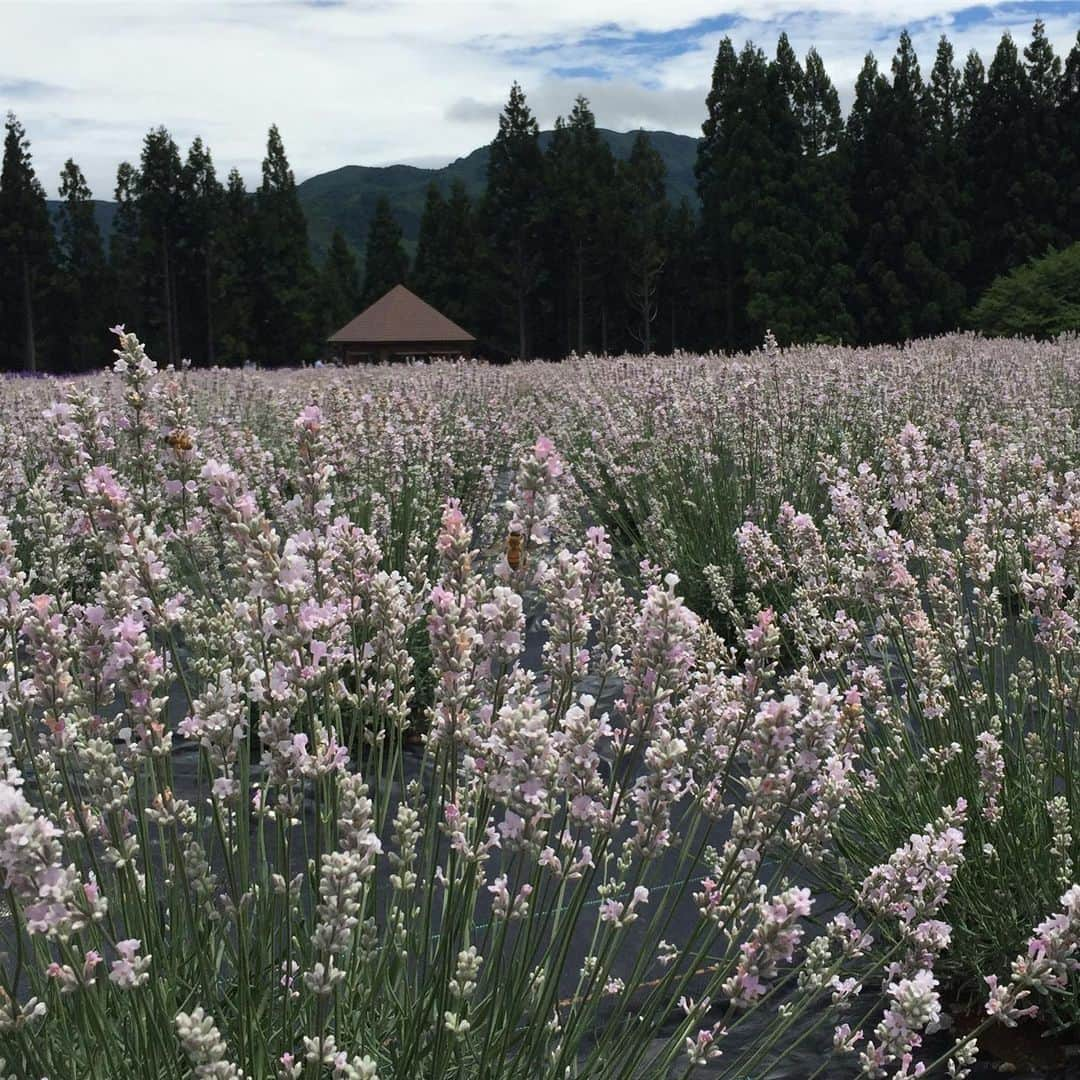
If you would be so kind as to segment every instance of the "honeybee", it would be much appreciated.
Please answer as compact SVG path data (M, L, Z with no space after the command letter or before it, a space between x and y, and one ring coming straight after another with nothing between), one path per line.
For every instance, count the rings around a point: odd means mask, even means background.
M169 433L166 439L167 443L174 451L183 452L193 449L193 443L187 432L183 428L178 428Z
M1069 529L1073 540L1080 538L1080 510L1073 510L1070 514L1068 520Z
M514 530L508 534L506 546L506 555L507 561L512 570L517 571L524 567L527 561L527 557L524 548L524 537L520 531Z

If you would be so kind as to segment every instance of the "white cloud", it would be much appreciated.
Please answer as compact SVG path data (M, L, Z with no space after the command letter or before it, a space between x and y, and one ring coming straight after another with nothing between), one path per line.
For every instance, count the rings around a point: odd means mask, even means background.
M490 139L511 80L521 81L543 126L568 109L578 91L589 95L600 124L622 129L645 125L696 134L701 123L704 97L720 30L701 21L725 19L737 45L750 36L770 50L780 29L787 29L798 52L816 44L838 86L847 91L869 47L886 68L900 27L910 25L925 68L929 67L938 33L948 31L961 58L971 46L988 58L1005 27L1026 40L1038 4L994 9L982 22L952 31L953 17L970 4L949 0L732 0L454 0L349 0L335 4L250 0L150 0L122 3L87 0L0 0L0 109L13 108L28 129L40 179L52 194L62 162L71 155L81 164L96 194L109 196L119 160L137 160L142 137L151 126L166 124L183 149L197 133L210 144L220 173L237 165L250 184L257 181L268 125L277 122L298 178L350 163L446 162ZM1057 3L1047 9L1048 29L1060 52L1075 38L1080 3L1069 14ZM675 47L650 54L634 46L642 34L678 34Z

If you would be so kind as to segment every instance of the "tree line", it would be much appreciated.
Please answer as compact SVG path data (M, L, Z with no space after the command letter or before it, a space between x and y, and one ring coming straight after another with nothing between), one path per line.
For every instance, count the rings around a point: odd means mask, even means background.
M783 33L772 57L749 41L739 52L725 37L715 60L696 168L700 206L667 200L664 159L640 132L627 159L616 161L582 96L556 126L546 150L522 88L514 84L491 147L485 191L474 199L460 183L428 191L414 258L410 260L388 201L381 199L371 222L362 264L339 231L320 266L312 262L304 216L280 134L271 127L259 186L250 194L236 169L221 183L203 139L195 138L185 157L163 126L146 134L138 163L118 166L113 225L107 244L96 223L90 189L73 159L61 170L59 219L52 223L25 130L8 114L0 182L0 370L86 370L108 359L107 326L119 320L136 326L163 362L296 364L326 355L326 336L401 281L480 338L490 355L561 357L571 353L741 348L758 344L769 329L781 343L817 341L864 343L893 342L956 328L996 277L1080 238L1080 36L1064 60L1055 53L1040 20L1022 51L1006 33L988 68L973 50L961 66L943 35L926 78L906 31L886 73L867 55L847 118L821 58L813 48L801 63Z
M941 37L928 77L924 78L909 34L902 33L887 76L869 54L856 81L854 101L845 123L820 57L812 50L801 66L783 35L771 60L750 43L737 54L728 39L722 42L716 59L697 171L703 205L702 227L710 268L714 339L732 347L756 343L768 326L781 342L830 340L878 343L934 334L962 326L967 312L997 275L1080 238L1080 35L1064 62L1055 54L1040 20L1022 54L1008 33L1002 38L988 69L974 50L959 67L948 39Z
M108 362L111 346L107 327L120 320L137 327L158 358L170 364L240 362L272 354L298 362L307 356L323 328L319 323L325 286L308 253L306 224L278 130L271 127L259 187L251 194L235 169L223 184L218 178L209 148L197 137L184 158L165 127L146 134L137 168L127 161L118 166L112 228L107 247L95 217L91 193L77 164L69 159L62 169L58 221L51 223L42 185L35 176L27 136L17 118L8 113L0 191L0 369L80 371Z

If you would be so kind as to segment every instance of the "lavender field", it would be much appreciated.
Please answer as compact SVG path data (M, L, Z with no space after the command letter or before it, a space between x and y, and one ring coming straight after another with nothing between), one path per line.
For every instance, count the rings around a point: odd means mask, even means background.
M966 1076L1003 1060L1067 1075L1080 1011L1080 337L1041 342L948 335L898 348L765 347L742 355L583 357L556 364L448 363L267 371L158 369L134 335L119 328L114 370L68 381L14 377L0 383L0 1052L2 1078L332 1078L462 1080Z

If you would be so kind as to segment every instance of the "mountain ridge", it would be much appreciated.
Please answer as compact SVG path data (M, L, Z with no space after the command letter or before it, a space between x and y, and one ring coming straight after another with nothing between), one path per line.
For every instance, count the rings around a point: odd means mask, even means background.
M308 178L297 185L298 196L307 220L310 251L319 262L328 248L335 228L340 228L349 244L362 259L368 228L377 200L385 194L403 231L406 247L411 255L414 251L428 185L434 181L445 194L454 180L460 179L473 199L483 191L490 147L488 143L438 169L402 164L382 166L345 165ZM662 155L667 169L667 191L673 205L685 197L696 207L697 199L693 170L699 139L667 131L644 130L656 150ZM619 132L601 128L597 130L617 159L627 159L638 130ZM93 199L96 219L107 243L116 211L115 202ZM540 134L541 147L546 149L554 133L545 130ZM49 210L55 220L62 202L48 199Z

